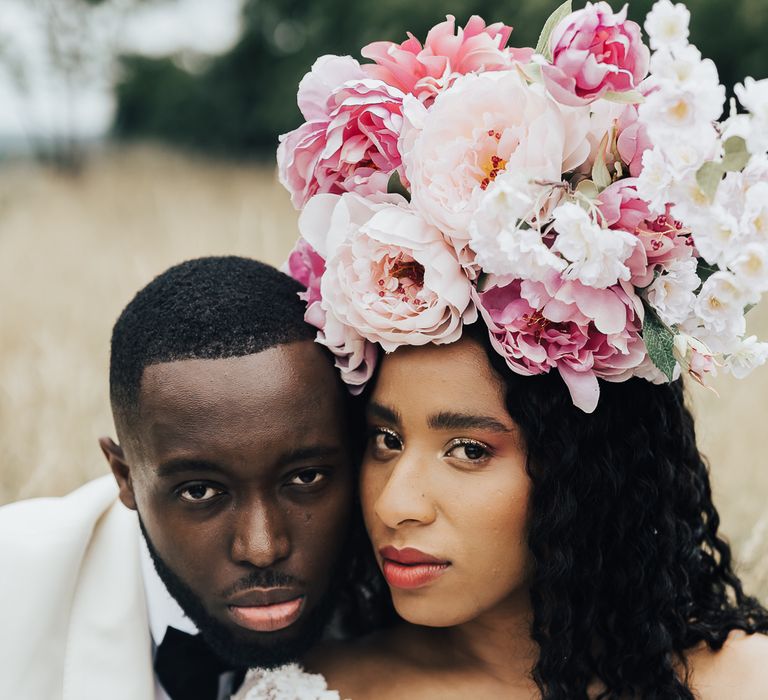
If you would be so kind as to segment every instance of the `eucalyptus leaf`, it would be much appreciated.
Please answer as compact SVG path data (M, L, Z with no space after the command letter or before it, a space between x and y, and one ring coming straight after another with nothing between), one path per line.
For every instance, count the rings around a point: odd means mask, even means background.
M630 91L621 92L609 91L603 94L602 98L608 101L620 104L640 104L645 101L645 97L637 90L628 90Z
M725 171L730 172L740 172L748 163L750 156L745 139L738 136L734 136L727 139L724 144L724 156L722 164Z
M404 197L409 203L411 199L410 193L403 184L397 170L394 170L388 181L387 190L387 194L398 194Z
M703 284L705 282L714 274L719 271L718 265L711 265L703 260L704 259L699 259L696 272L697 275Z
M707 196L710 201L714 200L717 189L725 173L725 171L722 163L710 161L703 164L696 173L696 177L697 183L702 192Z
M560 22L572 12L572 4L571 0L567 0L563 4L554 11L547 20L540 35L535 51L543 56L551 62L553 57L549 45L551 36L554 30Z
M643 325L642 334L649 356L654 365L672 382L676 363L674 355L674 334L659 318L655 311L648 303L644 301L645 311L645 317Z

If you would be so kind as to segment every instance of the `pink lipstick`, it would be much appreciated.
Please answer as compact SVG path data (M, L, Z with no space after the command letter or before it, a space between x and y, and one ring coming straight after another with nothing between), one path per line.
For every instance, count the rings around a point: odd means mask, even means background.
M407 548L400 550L390 546L379 549L379 553L382 558L382 568L383 574L389 585L397 588L408 589L414 589L423 587L431 583L441 576L451 564L449 561L441 559L412 548Z

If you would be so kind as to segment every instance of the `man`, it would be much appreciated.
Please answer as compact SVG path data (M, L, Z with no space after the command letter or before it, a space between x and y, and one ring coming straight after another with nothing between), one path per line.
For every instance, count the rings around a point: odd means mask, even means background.
M109 389L119 444L106 437L99 441L114 476L97 479L64 498L27 501L0 508L0 698L27 700L219 700L235 690L245 666L271 666L296 658L319 636L329 615L346 559L353 476L347 436L346 395L325 351L313 342L314 330L304 323L298 283L267 265L237 257L197 259L169 269L136 295L113 328Z

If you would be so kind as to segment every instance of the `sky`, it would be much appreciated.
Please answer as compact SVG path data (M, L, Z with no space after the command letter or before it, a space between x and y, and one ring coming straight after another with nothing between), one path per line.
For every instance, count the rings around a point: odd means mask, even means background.
M108 0L103 8L89 13L89 24L80 20L75 9L85 4L77 0L0 0L0 138L7 140L60 133L71 124L77 137L88 139L102 136L111 124L115 106L111 88L114 68L104 57L115 52L109 47L118 47L121 51L157 55L183 52L220 53L231 47L239 35L241 0ZM65 89L61 75L52 67L45 19L56 15L56 34L65 45L68 39L85 52L84 70L78 71L70 89ZM81 33L84 26L93 27L87 34Z

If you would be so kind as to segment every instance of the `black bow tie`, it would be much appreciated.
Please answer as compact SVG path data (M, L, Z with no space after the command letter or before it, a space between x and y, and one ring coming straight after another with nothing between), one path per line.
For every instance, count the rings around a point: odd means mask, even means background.
M156 652L154 666L159 681L172 700L217 700L220 675L228 671L236 670L225 664L214 654L199 635L191 635L168 626L163 640ZM243 677L242 671L238 671L232 689L236 690Z

